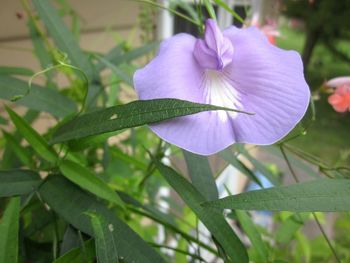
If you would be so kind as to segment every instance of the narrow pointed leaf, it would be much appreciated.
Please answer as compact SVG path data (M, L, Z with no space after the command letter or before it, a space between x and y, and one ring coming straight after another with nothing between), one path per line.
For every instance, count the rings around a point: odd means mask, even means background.
M162 175L176 192L178 193L183 200L193 211L216 239L229 257L235 262L244 263L248 262L248 256L245 247L229 225L222 214L216 211L204 208L201 204L205 201L205 197L195 189L196 188L180 175L171 168L164 165L158 161L155 161L158 169Z
M58 157L54 150L50 147L43 137L36 132L25 120L16 113L9 108L7 106L6 109L12 121L16 127L18 131L41 157L46 160L53 163L56 162L56 161Z
M247 176L250 179L257 184L262 187L262 184L253 171L248 168L245 164L238 159L230 149L226 149L222 151L219 154L223 159L233 166L243 174Z
M111 49L103 58L108 61L112 63L113 63L114 60L119 58L122 54L125 44L124 42L120 44ZM100 61L95 65L96 69L98 72L103 70L104 68L105 70L106 65Z
M31 76L35 73L30 69L21 67L16 67L0 66L0 75L20 75L27 76Z
M136 59L156 49L159 45L159 43L157 42L152 42L154 43L149 43L143 46L133 49L130 51L125 53L117 58L110 60L114 65L117 65L122 63L126 63Z
M216 184L207 157L194 154L183 150L183 155L184 155L188 171L190 177L193 185L197 190L199 192L204 196L206 200L213 200L218 199L218 192Z
M36 172L28 170L0 170L0 197L8 197L12 196L28 194L33 191L38 187L41 182L40 176Z
M286 211L303 212L331 212L350 211L350 180L344 179L319 179L303 183L260 190L252 191L230 196L214 201L204 203L203 206L208 207L214 207L222 209L258 210Z
M107 208L104 203L100 202L95 198L61 176L51 175L40 188L40 193L42 198L53 210L74 227L89 235L94 236L94 232L91 225L89 217L84 213L88 211L93 211L102 216L103 216L106 221L113 226L113 234L116 241L116 246L120 257L124 258L125 262L161 263L165 262L160 256L127 225L117 217L115 213Z
M246 211L238 210L235 211L235 212L240 223L243 229L245 234L247 235L250 240L252 244L252 246L257 252L258 257L260 258L260 262L268 262L268 250L266 244L264 243L260 234L249 215Z
M115 238L113 234L114 229L112 225L108 225L103 218L99 215L93 212L88 212L87 214L91 219L92 227L94 231L96 251L97 258L97 262L106 263L119 263L118 255L116 246L116 242Z
M108 68L120 79L127 84L131 86L133 85L133 83L132 76L127 73L124 71L119 67L110 62L106 59L102 57L98 57L98 60L104 65Z
M73 263L71 262L78 263L91 263L95 262L95 249L93 239L87 240L89 241L84 242L84 246L80 247L78 247L69 251L52 262L54 263Z
M296 213L287 218L284 222L282 222L278 229L276 231L276 236L275 240L280 243L288 244L295 236L298 230L302 228L304 224L310 216L310 213Z
M9 147L10 147L12 151L16 154L18 158L22 163L30 168L32 168L33 164L32 155L30 151L26 148L24 148L16 138L11 134L4 131L2 131L4 137L8 146Z
M49 33L53 39L59 50L67 54L73 65L79 68L84 71L90 81L94 76L94 71L92 63L88 60L87 56L83 53L78 44L73 34L66 26L56 10L53 7L49 1L33 0L33 4L40 18L44 23Z
M235 110L207 104L201 104L175 99L156 99L154 100L141 100L132 102L124 105L120 105L100 110L82 115L77 117L60 127L53 136L52 143L57 143L103 133L154 123L177 117L198 113L204 111L218 110L235 111Z
M265 165L251 155L243 146L244 145L240 145L237 147L240 153L242 154L249 160L256 170L260 171L271 183L275 185L279 185L280 183L276 177L267 169Z
M10 199L8 204L0 221L0 263L7 263L11 262L15 263L18 262L18 245L19 225L20 197L14 197Z
M213 6L211 2L211 0L204 0L204 2L206 9L208 12L211 18L215 20L217 19L216 16L216 14Z
M59 168L63 175L68 179L78 185L82 188L94 194L99 197L114 203L122 207L124 207L123 201L119 197L117 193L113 190L103 181L88 169L84 167L79 164L69 160L64 160L59 163Z
M240 22L244 24L244 20L241 17L241 16L236 13L233 8L228 5L227 5L226 1L222 0L213 0L217 5L222 7L223 8L228 12L236 19Z
M38 85L32 84L31 88L29 93L21 99L16 101L15 103L26 107L34 110L47 112L57 117L64 117L76 111L76 106L74 102L63 95L57 91L53 89L45 88ZM28 82L9 76L5 76L0 75L0 98L7 100L11 100L16 96L24 95L29 89Z
M28 27L35 54L39 61L42 69L47 69L50 65L54 64L53 57L48 51L47 48L44 43L44 40L40 35L36 28L35 28L33 19L30 17L27 25ZM50 79L53 75L54 71L49 71L44 73Z

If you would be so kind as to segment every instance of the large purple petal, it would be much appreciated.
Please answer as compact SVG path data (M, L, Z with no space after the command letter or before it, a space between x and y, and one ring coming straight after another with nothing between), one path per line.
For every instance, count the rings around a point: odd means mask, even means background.
M231 26L230 28L224 31L224 35L231 40L235 50L231 64L225 68L225 73L230 80L232 86L237 90L240 95L243 110L256 113L252 116L240 114L234 119L232 119L232 126L236 138L236 142L240 142L264 145L273 143L284 137L301 120L307 109L310 96L309 88L304 78L302 61L298 53L294 51L286 51L269 44L266 38L259 30L254 27L241 30Z
M198 64L193 55L196 39L188 34L179 34L170 38L162 43L158 55L147 65L143 68L137 71L134 76L134 85L140 99L173 98L182 99L200 103L206 103L203 86L204 74L204 70ZM230 145L235 141L232 127L229 121L224 122L219 119L217 112L203 112L194 115L177 118L154 125L150 126L153 131L164 140L192 152L205 155L209 155L225 148Z

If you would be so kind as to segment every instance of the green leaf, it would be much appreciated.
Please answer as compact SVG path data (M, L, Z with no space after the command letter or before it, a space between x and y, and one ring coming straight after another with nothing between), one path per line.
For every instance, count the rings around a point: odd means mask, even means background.
M133 83L132 76L131 76L125 72L119 67L110 62L104 58L102 57L97 57L100 62L102 63L112 71L117 77L127 84L131 86L133 85Z
M286 211L303 212L331 212L350 211L350 180L344 179L319 179L303 183L266 189L247 192L223 198L215 201L207 202L203 205L206 207L214 207L222 209L258 210Z
M22 135L38 154L44 159L52 163L56 162L58 157L54 150L50 147L43 137L38 134L25 120L16 113L9 108L7 106L6 109L12 121L21 135Z
M262 185L260 181L256 176L252 170L247 167L244 163L240 161L234 153L228 148L219 153L220 156L226 161L233 166L243 174L247 176L250 179L257 184L262 187Z
M229 6L223 1L225 0L213 0L217 5L222 7L223 8L228 12L236 19L240 22L244 24L244 20L242 19L240 15L239 15Z
M30 76L34 75L34 73L31 69L20 67L16 67L0 66L0 75L17 75Z
M154 100L144 100L134 101L124 105L120 105L100 110L82 115L61 126L55 133L52 140L52 143L57 143L103 133L154 123L181 116L188 115L205 111L217 110L236 111L236 110L205 104L201 104L175 99L156 99Z
M70 140L68 143L69 149L73 151L80 151L91 146L95 146L102 143L106 141L109 137L114 136L121 133L123 131L115 131L106 133L103 134L86 137L80 139L74 140Z
M6 125L8 123L6 119L1 116L0 117L0 125Z
M222 214L216 211L212 211L200 205L206 200L204 196L200 194L192 184L191 184L184 178L172 169L155 160L155 164L162 175L171 186L180 196L183 200L193 211L216 239L230 258L236 262L248 262L248 256L245 247L229 225Z
M154 50L159 46L159 42L151 42L153 43L144 44L146 45L134 49L130 51L125 53L117 58L110 60L114 65L118 65L122 63L127 63L140 57Z
M235 212L237 216L238 220L241 225L243 229L245 234L247 235L250 240L252 244L252 246L257 252L257 254L261 261L259 262L268 262L268 250L266 244L264 243L260 234L249 215L246 211L238 210L235 211Z
M131 229L124 222L117 218L116 214L113 211L108 209L105 204L97 200L91 195L87 193L61 176L51 175L40 188L40 194L44 201L57 213L70 224L88 235L94 236L94 234L89 217L84 213L87 211L94 211L105 219L107 223L112 225L114 230L113 233L114 239L117 240L116 245L119 255L119 256L124 258L125 262L160 263L164 262L160 255L156 252Z
M28 170L0 170L0 197L7 197L19 195L29 194L37 188L41 182L40 176L36 172Z
M204 0L204 2L207 12L208 10L209 15L212 19L216 20L216 16L215 11L212 4L210 0Z
M0 221L0 263L18 263L18 247L19 223L20 201L20 197L15 197L11 198L5 210L2 218Z
M273 185L279 185L280 183L276 177L266 168L267 167L255 158L245 149L243 145L238 145L238 151L242 154L249 160L256 170L260 171L262 175L266 177Z
M93 239L89 239L91 240L86 241L82 247L79 247L71 250L66 253L60 257L56 259L53 263L91 263L95 262L95 248Z
M289 216L285 221L281 223L280 227L276 230L276 237L275 239L277 242L286 244L292 240L295 234L304 224L306 220L310 217L310 213L299 213Z
M22 105L34 110L47 112L57 117L64 117L76 111L76 106L74 102L63 95L54 89L44 88L38 85L32 84L31 88L29 93L21 99L16 101L16 104ZM13 77L0 75L0 98L10 100L14 97L20 95L26 94L29 87L27 82Z
M12 135L4 131L2 131L2 132L7 144L11 149L17 156L21 162L31 168L33 167L33 161L31 152L26 148L24 148L16 138Z
M40 18L44 23L55 43L60 50L68 55L68 57L73 65L79 68L84 71L90 81L94 78L94 71L92 63L88 60L87 56L83 53L78 44L73 34L69 30L60 17L57 11L53 7L49 1L33 0L32 2Z
M116 192L111 189L108 185L88 169L84 167L77 163L73 162L69 160L62 160L59 164L59 168L63 175L68 179L78 185L82 188L94 194L99 197L114 203L118 205L123 208L124 204Z
M39 61L42 68L43 69L45 69L54 64L53 56L48 52L43 39L40 35L36 28L35 28L33 19L29 16L28 26L32 43L33 44L34 52ZM53 73L53 71L48 71L44 74L48 77L52 77Z
M190 177L193 185L197 190L199 192L204 196L206 200L213 200L218 199L218 192L216 184L207 157L194 154L183 150L183 155L184 155L188 171Z
M109 51L103 58L108 61L112 63L121 56L123 49L125 45L125 44L123 41L121 44L116 46ZM100 61L95 66L97 71L99 72L105 69L106 65Z
M113 234L114 229L112 225L106 223L104 219L99 215L93 212L87 212L88 217L90 215L92 227L94 231L96 251L97 258L97 262L104 263L119 263L119 260L116 246L116 242L115 238Z

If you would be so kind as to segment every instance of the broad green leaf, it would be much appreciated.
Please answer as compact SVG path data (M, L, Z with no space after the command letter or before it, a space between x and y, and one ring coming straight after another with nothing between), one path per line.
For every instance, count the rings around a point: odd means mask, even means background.
M84 167L77 163L73 162L69 160L62 160L59 164L59 168L63 175L68 179L78 185L82 188L94 194L99 197L114 203L120 206L120 207L124 207L124 205L118 194L114 191L103 181L88 169Z
M97 258L97 262L102 263L119 263L118 253L117 252L115 236L113 234L114 229L113 226L105 222L105 220L99 215L93 212L87 212L87 214L91 219L92 227L94 231L96 251Z
M67 54L73 65L79 68L84 71L90 82L94 77L94 71L92 63L88 60L87 56L83 53L75 39L74 35L69 30L62 20L58 13L53 7L49 1L33 0L33 4L40 18L43 22L48 30L49 33L53 39L59 50Z
M188 171L191 181L193 185L197 190L199 192L204 196L206 200L213 200L218 199L218 192L216 184L207 157L194 154L183 150L183 155L184 155Z
M216 20L216 16L215 11L211 2L211 0L204 0L204 2L207 12L208 10L209 15L212 19Z
M40 176L36 172L28 170L0 170L0 197L8 197L12 196L28 194L37 188L41 182Z
M216 211L204 208L201 204L206 200L204 196L196 190L196 188L180 175L171 168L164 165L158 161L155 161L156 166L162 175L170 185L180 196L186 204L190 207L219 243L229 257L236 262L248 262L248 256L245 247L227 222L222 214Z
M154 123L177 117L198 113L204 111L218 110L235 111L237 110L206 104L201 104L175 99L157 99L153 100L144 100L134 101L124 105L120 105L104 109L78 116L69 122L61 126L55 133L52 140L52 143L57 143L103 133Z
M18 247L19 225L20 197L14 197L10 199L8 204L0 221L0 263L18 263Z
M350 211L350 180L344 179L319 179L303 183L260 190L252 191L230 196L215 201L207 202L202 206L209 207L214 207L222 209L258 210L286 211L303 212L331 212Z
M26 165L31 168L33 167L33 163L32 156L29 150L25 148L24 148L16 138L12 135L11 134L4 131L2 131L2 132L7 144L11 149L17 156L22 163L22 164Z
M16 67L0 66L0 75L18 75L31 76L35 73L30 69L21 67Z
M116 245L119 256L124 258L125 262L161 263L165 262L159 255L126 224L118 218L114 212L106 207L105 203L99 201L91 195L87 193L61 176L51 175L40 188L40 194L43 199L51 208L54 211L69 223L86 234L94 236L94 232L91 225L89 217L84 213L88 211L94 211L105 219L108 224L111 224L114 230L113 233L115 240L117 240Z
M18 131L27 141L40 156L44 159L52 163L56 162L58 157L54 150L50 147L43 137L36 132L25 120L16 113L9 108L7 106L6 109L12 121L16 127Z
M234 153L228 148L219 153L220 156L226 161L233 166L243 174L247 176L250 179L257 184L262 187L262 185L260 181L256 176L252 170L247 167L244 163L240 161Z
M95 262L95 248L93 239L91 239L85 242L84 241L84 246L73 249L69 251L52 262L54 263L91 263Z
M21 99L16 101L16 104L22 105L34 110L47 112L57 117L64 117L76 111L76 106L74 102L63 95L54 89L44 88L38 85L32 84L31 88L29 93ZM0 98L8 100L12 100L15 96L27 94L26 93L29 87L27 82L13 77L0 75Z
M243 229L245 234L247 235L250 240L252 244L252 246L257 252L258 257L260 258L260 262L268 262L268 250L266 244L264 243L260 234L249 215L246 211L239 210L235 210L238 220Z

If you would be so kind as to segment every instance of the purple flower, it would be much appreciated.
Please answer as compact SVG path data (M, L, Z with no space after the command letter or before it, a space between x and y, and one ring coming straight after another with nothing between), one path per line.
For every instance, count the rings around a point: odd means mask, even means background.
M195 153L205 155L216 153L234 143L248 143L262 145L272 144L284 137L301 119L305 113L309 102L310 92L303 74L303 67L299 54L294 51L284 51L270 44L262 33L254 27L239 29L233 26L221 32L214 20L209 19L206 23L204 39L197 39L187 33L178 34L162 42L158 55L148 64L143 68L137 71L134 76L134 85L140 99L173 98L228 107L248 112L252 112L256 115L249 115L240 113L220 111L203 112L198 114L177 118L149 126L157 135L168 142Z

